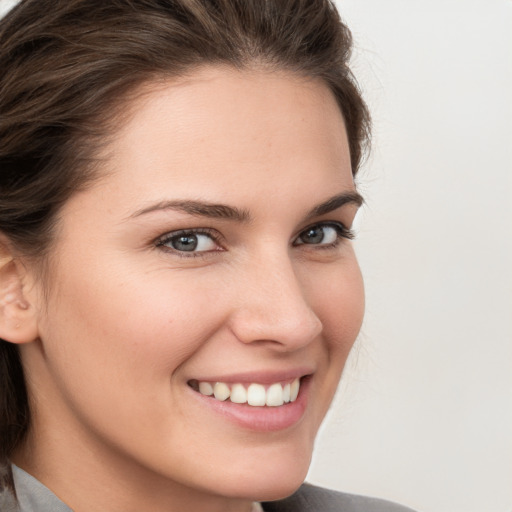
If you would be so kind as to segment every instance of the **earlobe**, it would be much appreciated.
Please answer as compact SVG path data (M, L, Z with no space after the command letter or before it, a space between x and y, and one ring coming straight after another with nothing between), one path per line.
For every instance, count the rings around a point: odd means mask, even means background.
M37 322L34 307L27 299L24 293L23 278L24 273L21 264L15 260L15 258L5 250L5 245L0 243L0 339L17 344L28 343L34 341L38 336Z

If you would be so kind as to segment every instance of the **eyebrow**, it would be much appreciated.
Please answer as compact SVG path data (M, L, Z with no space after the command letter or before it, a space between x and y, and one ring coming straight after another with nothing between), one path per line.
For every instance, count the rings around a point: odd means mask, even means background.
M137 211L130 215L129 218L135 218L152 212L159 211L172 210L182 212L194 216L230 220L246 223L251 221L251 216L249 211L245 209L240 209L229 205L190 200L173 200L169 201L163 201ZM333 196L315 207L306 215L306 220L329 213L347 204L353 204L359 207L364 203L363 197L357 191L350 191Z
M319 216L324 215L344 206L350 204L360 207L364 203L364 199L356 190L335 195L314 208L307 214L306 219L308 219Z
M185 213L190 215L203 217L232 220L240 222L248 222L250 218L249 210L241 209L223 204L218 204L200 201L188 200L174 200L170 201L163 201L143 209L137 211L128 217L134 218L151 212L165 210L173 210Z

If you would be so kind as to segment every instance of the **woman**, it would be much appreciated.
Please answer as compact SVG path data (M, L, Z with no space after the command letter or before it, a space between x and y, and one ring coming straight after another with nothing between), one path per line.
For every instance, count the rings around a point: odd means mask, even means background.
M0 272L1 458L5 468L2 510L103 511L178 510L247 512L251 510L404 510L385 502L324 491L308 486L300 487L306 475L317 430L327 410L362 321L364 301L362 280L350 241L352 220L362 200L353 183L369 132L368 114L349 70L350 35L329 1L193 0L25 0L2 21L0 32L0 76L1 266Z

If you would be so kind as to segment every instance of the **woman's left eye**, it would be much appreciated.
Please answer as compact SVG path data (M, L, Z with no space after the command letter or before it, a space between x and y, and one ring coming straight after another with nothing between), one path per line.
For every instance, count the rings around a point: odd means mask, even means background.
M309 227L300 233L292 245L314 245L329 246L327 245L335 246L340 238L352 239L353 235L352 231L341 224L328 223L330 224L320 224Z
M190 253L188 254L208 252L219 250L219 246L215 238L212 233L195 231L187 231L183 230L177 232L169 233L157 241L157 246L173 250L173 251L181 253Z

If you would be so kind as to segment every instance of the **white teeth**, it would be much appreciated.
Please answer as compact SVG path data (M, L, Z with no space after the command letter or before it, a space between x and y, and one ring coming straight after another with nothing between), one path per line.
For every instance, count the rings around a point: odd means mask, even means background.
M242 384L238 383L231 386L222 382L217 382L213 384L209 382L199 382L198 387L200 394L207 396L211 396L220 401L224 401L228 399L234 403L260 407L262 406L277 407L296 400L298 396L300 387L300 378L284 385L280 383L276 383L272 384L266 389L264 385L256 383L250 384L247 388Z
M288 383L284 386L283 391L283 401L286 403L290 402L290 387L291 389L290 383Z
M264 406L266 403L266 392L264 386L260 384L250 384L247 391L247 404L254 406Z
M220 382L215 383L215 384L213 388L214 395L217 400L223 401L230 397L230 390L228 386L224 383Z
M266 396L266 405L274 407L283 405L284 402L283 397L283 386L277 383L270 386L267 391Z
M290 391L290 401L293 402L297 399L298 393L299 393L300 383L299 379L295 379L291 384Z
M231 396L230 398L231 402L242 404L247 402L247 392L245 388L242 384L234 384L231 390Z
M208 396L213 395L213 388L211 384L207 382L200 382L199 385L199 390L201 394Z

